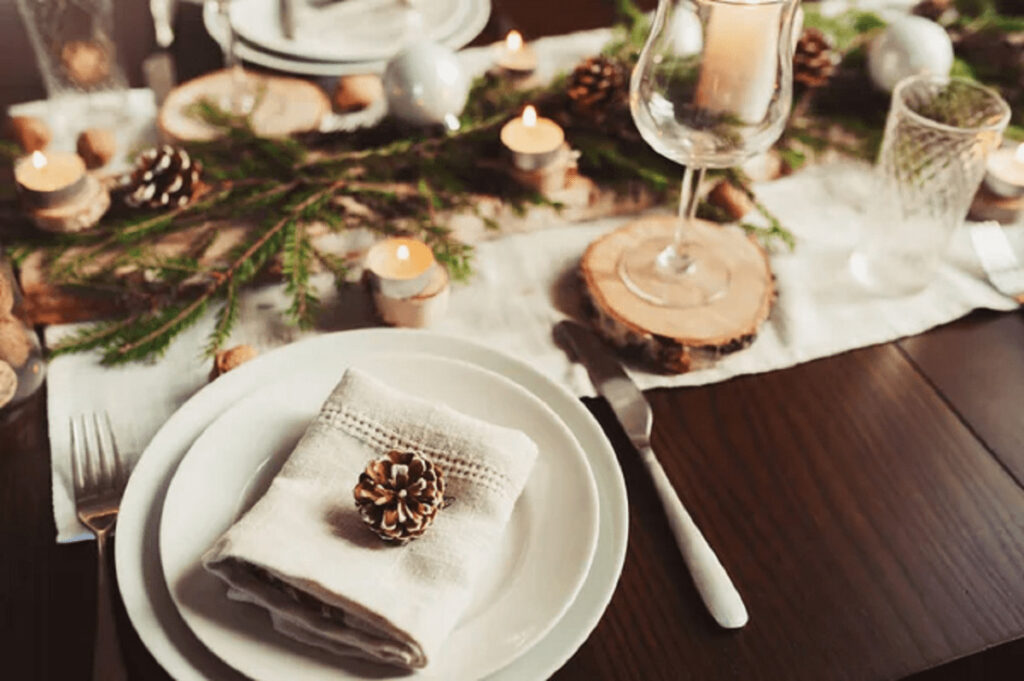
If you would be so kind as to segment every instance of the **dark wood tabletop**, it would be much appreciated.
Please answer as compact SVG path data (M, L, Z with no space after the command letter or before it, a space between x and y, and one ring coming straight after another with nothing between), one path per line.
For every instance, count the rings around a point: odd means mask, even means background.
M808 680L1020 681L1024 670L1024 315L979 313L917 337L847 353L789 369L698 388L650 391L655 413L654 444L671 479L743 594L752 617L746 629L730 632L718 629L705 611L691 583L650 482L603 400L585 401L610 436L624 470L630 501L629 547L620 583L605 616L587 642L554 678L561 680ZM88 679L91 667L95 605L95 547L91 543L57 546L51 507L45 392L0 421L0 614L0 679ZM515 26L531 37L608 24L609 6L597 0L525 1L495 0L496 13L481 42L493 40ZM215 67L219 53L201 29L196 6L184 6L179 16L178 66L184 78ZM121 607L117 619L132 679L158 680L168 678L142 645Z

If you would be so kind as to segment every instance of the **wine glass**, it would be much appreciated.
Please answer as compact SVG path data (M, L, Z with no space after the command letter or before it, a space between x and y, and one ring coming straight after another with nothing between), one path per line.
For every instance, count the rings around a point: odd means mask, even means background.
M224 65L230 76L230 86L219 104L222 109L234 115L246 115L252 112L256 103L256 97L255 86L245 71L241 61L236 52L237 34L230 17L230 8L231 0L205 0L205 3L214 5L224 38L221 43Z
M792 88L793 24L799 0L659 0L651 31L632 74L630 89L631 114L644 140L661 155L685 165L677 227L674 236L648 240L625 250L618 264L618 274L633 293L649 303L670 308L687 308L705 305L723 296L730 289L731 269L708 247L708 227L694 220L704 169L732 167L770 148L783 131L791 108Z

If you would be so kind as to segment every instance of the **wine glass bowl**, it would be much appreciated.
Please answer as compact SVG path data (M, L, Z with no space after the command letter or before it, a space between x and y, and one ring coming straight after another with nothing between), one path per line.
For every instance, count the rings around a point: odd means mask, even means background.
M705 243L706 228L693 220L699 196L699 185L705 168L729 168L769 149L783 132L791 108L792 90L793 26L798 0L659 0L651 31L632 74L630 86L630 109L641 136L658 153L685 166L678 227L673 238L639 245L623 254L617 270L633 294L652 304L681 308L706 305L728 292L731 272Z

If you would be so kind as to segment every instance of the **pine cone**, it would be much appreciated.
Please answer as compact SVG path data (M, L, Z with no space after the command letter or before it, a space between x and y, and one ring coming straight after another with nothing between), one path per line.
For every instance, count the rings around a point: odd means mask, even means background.
M628 74L622 65L604 56L595 56L584 61L576 67L569 79L567 93L571 103L571 112L595 125L603 125L607 120L628 107Z
M794 56L794 80L808 88L818 88L824 86L829 81L835 70L839 60L838 56L834 51L832 40L818 28L808 27L803 32L798 42Z
M953 23L958 17L958 13L954 4L953 0L922 0L912 8L912 14L923 17L944 25Z
M122 181L122 187L126 192L124 199L125 203L132 207L160 208L170 206L185 206L190 202L200 184L201 164L192 160L186 150L166 145L144 151L138 158L133 172Z
M378 536L387 541L405 542L421 536L434 520L438 511L445 506L445 482L441 471L427 459L412 453L394 451L369 463L354 490L354 496L362 519Z

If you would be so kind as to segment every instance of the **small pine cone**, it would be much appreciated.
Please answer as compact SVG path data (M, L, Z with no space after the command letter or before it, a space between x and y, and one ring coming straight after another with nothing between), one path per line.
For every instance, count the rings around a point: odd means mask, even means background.
M354 489L354 497L361 517L371 530L384 540L403 543L421 536L434 520L439 510L444 507L445 482L442 472L429 460L413 453L393 451L369 463Z
M953 0L921 0L912 8L912 14L923 17L944 25L953 23L958 17L958 13L954 4Z
M132 207L158 208L188 205L200 185L201 163L192 160L186 150L165 145L144 151L138 158L133 172L122 180L122 187L126 192L124 199L125 203Z
M835 70L839 60L838 56L834 51L832 40L820 30L809 26L803 32L798 42L794 56L794 80L808 88L818 88L824 86L829 81Z
M577 66L569 78L567 93L571 103L571 109L573 113L596 125L601 125L611 116L628 105L628 73L622 65L604 56L590 57Z

